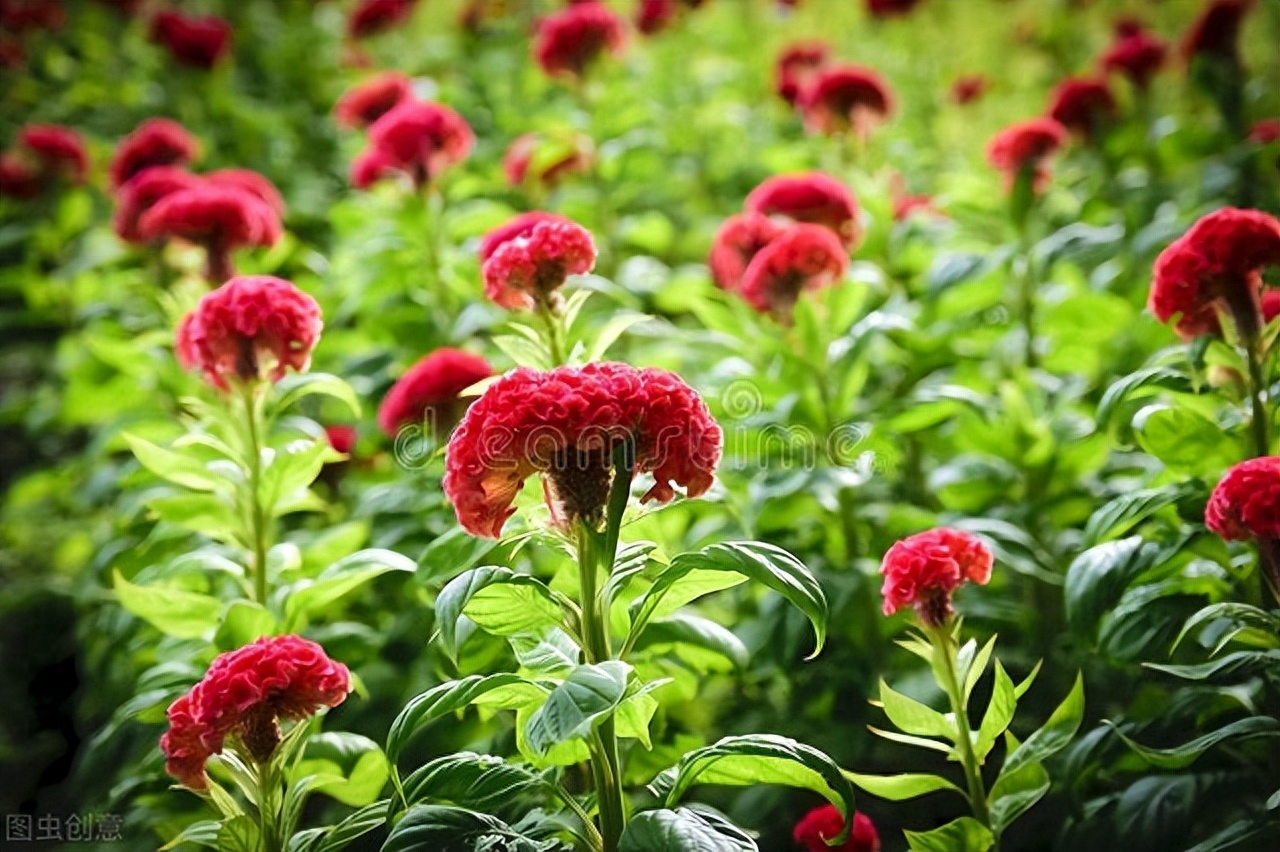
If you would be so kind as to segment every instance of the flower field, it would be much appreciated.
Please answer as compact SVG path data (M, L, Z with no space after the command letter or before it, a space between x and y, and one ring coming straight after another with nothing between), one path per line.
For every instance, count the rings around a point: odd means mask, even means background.
M1280 51L1278 0L124 0L0 0L0 810L4 849L262 852L1039 852L1267 852L1280 836Z

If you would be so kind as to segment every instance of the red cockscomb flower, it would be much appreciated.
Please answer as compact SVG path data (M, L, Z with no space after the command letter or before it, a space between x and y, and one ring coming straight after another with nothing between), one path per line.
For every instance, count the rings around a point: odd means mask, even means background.
M113 219L113 229L124 242L135 243L146 242L139 231L139 221L144 214L163 198L172 193L200 185L202 178L181 168L169 166L155 166L144 170L121 186L118 193L116 210Z
M533 52L537 62L548 75L581 78L593 62L606 52L620 54L625 44L625 32L622 20L611 10L597 1L576 4L547 16L539 22Z
M135 175L147 168L155 166L188 164L197 157L199 148L197 140L175 121L163 118L156 118L145 121L119 143L109 168L112 185L118 188Z
M526 133L516 138L506 150L503 160L503 172L509 184L518 187L532 182L550 188L567 175L585 172L590 168L593 158L593 150L589 139L581 135L550 137L536 133Z
M811 172L776 176L766 179L747 196L744 207L747 212L821 225L833 231L847 249L853 249L861 239L861 229L858 220L858 207L855 197L842 183L823 173Z
M326 440L335 451L347 455L351 454L355 446L358 437L356 428L351 425L328 425L324 427Z
M518 237L527 237L536 225L543 222L555 222L575 225L572 220L558 214L542 211L531 211L517 215L485 235L479 246L478 254L481 264L487 261L502 244Z
M1116 112L1116 103L1105 81L1081 78L1066 78L1055 87L1051 96L1048 115L1072 132L1086 140L1096 140L1102 129L1114 119Z
M350 675L345 666L330 659L320 645L297 636L262 637L250 645L216 656L202 680L168 709L169 728L159 743L167 758L166 771L190 789L203 790L208 784L203 770L209 757L221 752L228 736L255 762L266 764L281 739L279 720L301 721L323 708L340 705L351 690Z
M1248 460L1231 468L1215 488L1207 505L1205 519L1208 528L1226 540L1242 540L1254 538L1280 539L1280 456L1270 456Z
M367 148L353 159L350 169L349 176L351 184L358 189L368 189L377 182L392 175L398 171L397 163L387 154L378 148Z
M238 186L220 185L203 179L196 186L166 194L138 219L137 232L142 240L149 241L175 237L198 244L207 251L206 277L213 283L221 283L234 275L230 254L235 248L274 245L283 234L279 214L257 195Z
M786 227L759 213L745 213L732 216L725 220L716 234L708 259L708 263L714 282L722 289L733 291L739 288L743 275L752 259Z
M334 109L335 120L342 126L359 129L368 127L400 103L411 100L413 95L411 78L404 74L393 70L375 75L348 90L339 100Z
M399 430L407 425L421 425L428 421L432 424L434 434L441 437L456 424L467 404L459 395L469 387L493 375L491 365L482 357L459 349L441 348L424 357L408 369L396 382L384 398L379 408L377 418L380 428L390 437L395 438Z
M953 82L950 93L951 100L958 105L964 105L977 100L988 90L990 83L987 77L981 74L972 74L959 77Z
M203 178L214 186L222 186L240 189L255 196L269 207L279 216L283 216L285 209L285 203L278 190L270 180L258 172L249 169L235 168L227 168L206 173Z
M775 90L779 96L789 104L795 105L800 101L803 91L827 62L830 54L830 46L820 41L807 41L792 44L785 48L779 55L775 65Z
M894 544L883 558L881 572L885 577L882 589L884 615L891 615L906 606L913 606L925 626L938 627L952 615L951 594L966 580L982 585L988 583L993 565L993 556L985 544L973 535L947 528L936 528L909 537Z
M868 12L872 17L880 19L905 16L916 7L921 0L864 0Z
M175 348L179 362L187 369L199 368L210 383L222 390L229 390L228 378L251 383L265 377L278 382L290 367L298 371L306 370L323 326L319 306L312 297L284 279L261 275L236 277L202 297L194 311L185 317L177 330Z
M844 820L836 806L828 803L809 811L795 826L793 832L793 840L808 852L880 852L880 842L877 830L871 820L862 813L854 813L850 836L847 841L839 846L828 846L827 841L838 836L844 826Z
M601 520L610 486L613 451L621 444L629 447L635 473L653 472L655 483L641 500L671 501L678 485L692 498L708 491L721 453L722 433L699 395L674 374L655 368L638 369L622 363L594 362L581 367L565 366L544 373L521 367L498 379L469 409L448 443L443 487L463 527L476 536L499 538L505 520L515 512L512 504L525 479L536 472L543 475L549 505L557 524L570 524L580 519L593 526Z
M1280 265L1280 220L1261 211L1232 208L1224 208L1204 216L1162 252L1156 259L1148 307L1163 323L1179 317L1175 329L1180 336L1188 339L1199 335L1220 333L1219 311L1229 313L1245 340L1252 340L1261 328L1260 294L1262 283L1260 272L1263 267Z
M744 299L759 311L772 313L782 319L789 317L800 294L828 286L841 279L847 267L848 259L843 246L828 229L815 225L802 223L787 227L753 257L743 273L739 290Z
M20 145L32 154L39 164L41 172L47 175L63 175L76 183L83 183L88 171L89 159L83 140L76 131L59 125L37 124L24 127L20 132L18 139Z
M876 125L891 117L894 107L893 96L887 84L880 75L871 69L855 65L840 65L821 68L812 81L801 92L800 103L807 127L812 131L827 134L833 134L851 130L864 138Z
M63 27L66 22L66 13L61 2L57 0L0 0L0 29L17 34L30 30L43 29L55 30Z
M1256 145L1267 145L1280 140L1280 117L1257 120L1252 126L1246 140Z
M1253 6L1253 0L1210 0L1188 30L1180 46L1180 54L1189 64L1196 56L1234 62L1239 62L1238 43L1243 20Z
M1139 89L1146 89L1151 79L1163 64L1167 53L1167 45L1160 39L1144 30L1138 22L1128 19L1116 21L1114 40L1099 60L1103 72L1120 73L1126 77Z
M444 105L428 102L406 101L397 105L372 124L369 129L370 146L379 151L386 161L411 175L417 185L421 186L435 179L447 169L465 160L475 141L471 128L458 113Z
M635 23L637 30L646 35L653 35L669 26L679 11L679 6L677 0L641 0L636 12Z
M39 174L31 164L21 157L9 152L0 152L0 196L24 200L33 198L39 195L43 187L43 183Z
M934 206L932 197L924 194L912 195L907 193L905 181L901 174L894 174L890 181L890 195L892 202L894 219L899 222L904 221L916 213L932 213L940 216L940 212Z
M216 16L186 16L173 10L163 10L156 13L151 20L150 38L153 42L163 44L176 62L205 69L212 68L228 51L231 45L232 29L228 21Z
M1261 309L1264 323L1269 324L1280 316L1280 290L1268 290L1263 293L1261 300Z
M552 301L553 295L565 282L569 275L587 273L595 266L596 250L590 233L573 221L544 221L536 222L527 232L506 240L496 247L482 265L486 296L498 305L511 310L535 307Z
M987 147L987 157L990 164L1005 174L1007 186L1011 186L1020 172L1025 169L1032 170L1034 190L1042 191L1049 181L1048 161L1064 144L1067 134L1066 129L1057 121L1051 118L1037 118L1009 125L994 136Z
M361 0L347 20L347 34L355 40L382 33L405 23L412 15L416 0Z

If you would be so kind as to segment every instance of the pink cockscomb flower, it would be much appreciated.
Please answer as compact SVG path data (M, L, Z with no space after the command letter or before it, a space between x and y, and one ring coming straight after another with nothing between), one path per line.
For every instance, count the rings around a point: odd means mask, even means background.
M798 222L804 222L821 225L832 231L846 248L851 249L857 245L861 236L857 202L852 192L837 180L821 172L810 172L776 176L766 179L747 196L744 206L747 212Z
M413 98L412 83L407 75L394 71L377 74L349 89L339 100L334 109L335 119L339 125L359 129L368 127L396 106Z
M848 841L838 846L827 845L827 841L838 837L846 822L834 805L827 803L810 811L794 826L793 840L807 852L880 852L880 842L877 830L871 820L862 813L855 813Z
M1229 469L1213 492L1206 508L1205 522L1209 529L1226 540L1265 539L1280 539L1280 456L1268 456L1245 461Z
M486 296L500 306L513 310L554 303L556 292L565 282L570 274L587 274L595 265L596 249L590 233L573 221L544 220L536 223L527 232L506 240L496 247L482 265Z
M801 93L800 103L807 127L814 132L832 134L850 131L865 138L874 127L890 117L894 109L894 100L889 86L877 72L861 66L847 64L822 68Z
M402 25L412 16L416 0L360 0L349 16L346 27L348 36L354 39L359 39L379 34Z
M890 615L907 606L913 607L923 624L928 627L937 627L952 617L951 595L962 583L969 581L982 585L988 583L993 565L993 554L982 541L971 534L947 528L936 528L899 541L892 546L883 559L881 571L885 578L882 589L884 615Z
M605 53L620 54L625 45L625 29L622 21L611 9L595 1L574 4L544 18L539 22L533 50L536 61L548 75L581 79L591 64Z
M283 216L285 209L284 201L278 190L270 180L263 175L253 170L240 168L228 168L205 173L202 178L213 185L236 188L252 194L273 210L279 216Z
M30 199L39 195L44 187L39 172L25 159L10 152L0 152L0 196L24 200Z
M561 215L544 211L530 211L516 216L489 232L480 242L478 253L481 264L487 261L502 244L518 237L527 237L536 225L545 222L555 222L567 224L575 224L569 219Z
M1166 323L1178 317L1174 330L1185 339L1221 332L1219 313L1228 313L1245 340L1254 340L1261 328L1261 271L1263 267L1280 265L1280 220L1262 211L1224 207L1203 217L1159 255L1155 263L1148 307L1157 318Z
M752 258L742 276L739 292L748 303L761 312L770 312L784 321L789 318L801 293L820 289L836 282L844 275L848 261L845 249L831 231L821 226L801 223L787 227Z
M1113 96L1105 81L1085 78L1068 78L1061 81L1052 92L1047 113L1053 119L1084 140L1096 142L1104 129L1114 120L1116 113L1116 104Z
M1239 63L1239 40L1244 18L1254 5L1254 0L1209 0L1200 14L1187 31L1180 46L1180 52L1184 60L1189 63L1197 57Z
M1059 122L1051 118L1036 118L1008 126L995 135L989 143L986 151L988 162L995 168L1005 174L1006 186L1012 186L1019 174L1025 170L1031 172L1034 190L1041 191L1046 188L1049 180L1048 160L1063 146L1068 132Z
M464 161L471 151L475 138L469 125L458 113L444 105L429 102L403 101L372 124L369 129L370 146L380 152L381 157L395 168L411 175L417 185L422 186L436 179L446 170Z
M468 388L493 375L492 367L483 357L459 349L441 348L420 359L399 378L384 398L377 414L378 425L392 439L405 426L430 424L432 433L438 437L447 434L460 418L468 402L459 395Z
M152 17L150 27L150 37L153 42L161 44L167 49L174 60L182 64L205 69L212 68L231 49L232 27L226 20L216 16L187 16L173 10L161 10Z
M396 161L379 148L367 148L355 157L350 165L349 179L352 185L358 189L368 189L381 180L396 174L399 170Z
M89 165L89 157L83 140L77 132L64 126L49 124L26 125L19 133L18 140L20 146L31 154L39 165L41 173L48 176L60 176L80 184L87 176Z
M785 226L759 213L746 213L732 216L725 220L716 235L707 261L714 281L722 289L733 291L739 288L744 274L751 261L758 253L784 230Z
M113 220L113 229L124 242L135 243L146 242L139 231L139 222L142 216L164 197L175 192L196 187L201 184L201 178L181 168L170 166L154 166L144 170L121 186L118 192L116 208Z
M169 728L159 741L166 758L166 771L189 789L204 790L209 785L204 770L209 757L222 752L227 740L253 762L264 764L270 759L281 739L280 720L301 721L323 709L340 705L351 691L350 673L345 666L330 659L319 645L295 635L262 638L247 646L216 656L203 679L171 705L168 711Z
M197 158L199 148L197 140L177 122L163 118L153 118L144 122L118 144L109 169L112 186L118 188L138 173L152 166L185 165Z
M319 307L315 300L288 281L270 276L239 276L203 296L194 311L186 316L176 331L175 349L180 363L187 369L200 369L210 383L222 390L230 389L229 379L245 383L269 379L274 382L283 378L288 368L305 372L323 326Z
M1130 19L1123 19L1116 22L1114 39L1099 61L1103 72L1122 74L1138 89L1146 89L1156 73L1164 63L1168 50L1164 41L1143 29L1139 23Z
M613 451L625 445L636 474L652 472L655 482L641 500L667 502L676 495L675 486L683 487L690 498L708 491L721 453L722 433L698 394L671 372L653 368L639 369L622 363L594 362L581 367L567 366L544 372L520 367L497 380L469 409L448 443L443 488L454 507L460 524L474 535L498 538L506 520L514 511L513 502L527 476L541 473L555 523L566 527L580 520L594 527L601 522L611 484Z
M806 41L791 44L780 53L775 64L774 81L775 92L789 104L795 105L799 103L804 90L827 62L830 55L830 47L823 41Z
M864 0L868 12L872 17L881 19L908 15L922 0Z
M225 281L234 274L230 253L237 248L274 245L283 234L279 214L256 194L238 186L220 185L203 179L195 186L166 194L139 217L137 228L138 236L145 242L175 237L197 244L205 249L207 257L206 276L214 285Z

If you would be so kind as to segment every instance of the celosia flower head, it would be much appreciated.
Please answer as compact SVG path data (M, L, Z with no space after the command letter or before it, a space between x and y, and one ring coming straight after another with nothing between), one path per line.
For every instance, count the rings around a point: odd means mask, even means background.
M111 185L119 187L143 170L155 166L188 164L198 156L199 147L196 139L179 124L169 119L157 118L145 121L119 143L110 166Z
M1188 30L1180 46L1181 55L1189 63L1197 57L1236 63L1239 61L1238 42L1244 18L1253 6L1253 0L1210 0Z
M838 846L830 846L826 842L838 836L844 826L844 820L837 808L829 803L810 810L795 826L793 832L793 840L807 852L880 852L880 842L877 830L871 820L862 813L855 813L848 841Z
M379 181L396 173L398 169L396 162L388 155L379 148L369 147L356 156L350 167L349 178L352 185L359 189L368 189Z
M571 274L585 274L593 268L596 260L596 250L590 233L573 221L540 221L525 233L506 240L496 247L482 266L486 297L506 309L534 308L540 304L553 304L554 295Z
M747 196L744 206L747 212L798 222L804 222L821 225L832 231L846 248L851 249L857 245L861 236L861 229L858 220L858 205L851 191L834 178L819 172L775 176L766 179Z
M382 33L401 25L411 17L416 0L360 0L347 21L347 33L351 38L359 39Z
M1055 87L1050 100L1048 115L1076 135L1086 140L1096 141L1105 127L1114 120L1116 112L1116 102L1105 81L1081 78L1066 78Z
M990 83L987 77L981 74L972 74L959 77L953 82L950 95L953 102L959 105L964 105L976 101L988 90Z
M517 187L534 184L544 187L551 187L570 174L585 172L590 167L593 157L590 140L578 135L551 137L536 133L526 133L516 138L507 149L503 159L503 170L508 183Z
M653 368L639 369L622 363L598 362L579 367L567 366L544 372L520 367L497 380L469 409L448 443L443 486L462 526L474 535L497 538L514 509L512 504L526 477L541 473L554 520L561 525L600 523L611 484L612 456L619 444L627 447L636 473L652 472L655 482L641 500L666 502L674 498L676 485L693 498L708 491L721 453L722 434L699 395L671 372Z
M775 90L779 96L789 104L796 105L800 100L802 92L827 62L830 54L830 47L823 41L806 41L790 44L779 54L775 67Z
M808 128L817 133L834 134L851 130L864 138L873 127L890 117L894 108L893 96L887 84L880 75L871 69L855 65L840 65L821 68L814 78L801 92L800 105Z
M369 127L370 146L377 150L381 159L410 174L419 186L434 180L447 169L465 160L475 141L471 128L461 116L447 106L429 102L405 101L394 107Z
M375 75L348 90L340 99L334 109L335 120L342 126L360 129L368 127L396 106L413 98L412 83L407 75L393 70Z
M437 435L446 433L459 419L466 404L459 396L464 390L494 374L492 368L483 357L459 349L441 348L429 354L410 367L395 383L382 401L377 414L378 425L392 439L405 425L421 425L425 422L431 422Z
M10 152L0 152L0 196L26 200L39 196L43 186L40 176L34 167L23 158Z
M342 425L328 425L324 427L326 439L330 446L336 451L349 456L354 449L358 436L356 428L351 425L340 424Z
M744 299L759 311L771 313L783 320L789 318L801 293L829 286L843 277L848 261L845 249L831 231L821 226L802 223L787 227L753 257L743 273L739 290Z
M284 201L278 190L268 178L253 170L240 168L227 168L206 173L201 177L214 186L230 187L242 190L256 197L270 208L279 216L283 216L285 209Z
M1227 472L1214 490L1207 506L1205 520L1208 528L1226 540L1242 540L1255 538L1280 540L1280 456L1269 456L1249 460L1235 466Z
M1137 22L1129 20L1117 21L1113 42L1103 54L1100 61L1102 70L1111 73L1119 73L1128 78L1132 84L1140 89L1147 88L1152 78L1164 63L1168 50L1164 41L1143 29Z
M161 10L152 17L150 36L152 41L164 45L174 60L182 64L205 69L212 68L228 51L231 45L232 29L227 21L216 16L187 16L173 10Z
M25 126L20 132L18 139L20 146L31 154L39 164L41 173L50 176L59 175L81 184L88 173L89 159L82 137L73 130L64 126L49 124L34 124Z
M295 635L262 638L247 646L215 657L203 679L168 708L169 727L159 743L167 759L166 771L186 787L197 790L207 789L205 765L211 756L221 753L228 738L248 757L259 764L267 762L281 739L280 720L300 721L325 708L340 705L351 690L350 675L346 667L330 659L319 645Z
M539 22L533 49L535 59L548 75L582 78L591 64L605 53L620 54L625 45L625 29L622 21L612 10L598 2L577 3L549 15Z
M669 26L679 11L679 6L677 0L641 0L635 14L635 24L638 31L646 35L654 35Z
M1007 186L1011 186L1019 173L1029 169L1033 177L1033 185L1037 191L1043 190L1049 180L1048 161L1063 145L1067 137L1066 129L1057 121L1051 118L1037 118L1009 125L994 136L987 147L987 159L992 166L1005 174Z
M268 379L274 382L284 377L288 368L305 371L323 326L319 307L315 300L288 281L270 276L238 276L203 296L194 311L186 316L176 331L175 349L180 363L187 369L200 369L208 381L219 389L230 390L230 380L246 383Z
M1219 313L1229 313L1244 339L1252 340L1261 328L1260 292L1262 288L1261 268L1280 264L1280 220L1261 211L1232 208L1224 208L1204 216L1159 255L1155 263L1148 307L1157 318L1166 323L1178 317L1175 329L1184 338L1220 333Z
M239 187L203 180L194 186L166 194L139 217L137 231L141 240L150 241L176 237L201 245L207 252L207 277L214 283L220 283L234 274L230 254L235 248L274 245L282 236L282 227L278 213L257 195Z
M510 240L520 237L527 237L536 225L546 222L555 222L565 224L573 224L572 220L558 214L542 211L531 211L517 215L486 234L479 245L478 256L482 264L488 260L500 246Z
M993 556L985 544L973 535L947 528L936 528L906 538L894 544L884 557L881 568L884 579L882 590L884 615L891 615L907 605L913 607L923 624L929 627L940 626L952 616L951 595L966 580L982 585L988 583L993 565Z
M144 170L120 187L117 197L117 205L113 220L113 229L122 240L131 243L141 243L146 241L139 232L139 219L160 200L170 194L200 185L201 178L181 168L169 166L155 166Z
M759 213L745 213L732 216L726 219L716 234L708 260L708 264L714 281L720 288L733 291L738 289L748 265L757 254L784 230L785 226Z

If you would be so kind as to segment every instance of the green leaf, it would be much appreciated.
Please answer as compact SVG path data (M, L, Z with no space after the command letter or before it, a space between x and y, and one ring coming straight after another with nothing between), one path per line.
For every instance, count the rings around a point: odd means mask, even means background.
M242 647L264 636L274 635L278 629L278 624L274 616L259 604L251 601L237 600L228 605L214 636L214 644L221 652Z
M550 790L551 786L542 776L526 767L507 762L499 757L468 752L461 752L438 758L426 764L404 779L402 787L406 804L410 806L426 800L451 803L460 806L488 811L509 805L517 797L529 792Z
M531 716L525 730L526 741L536 754L545 755L551 746L576 738L585 737L599 720L614 710L625 697L628 680L633 670L628 664L615 660L578 666L566 680L553 689L542 706Z
M1032 685L1041 669L1044 660L1039 660L1024 680L1016 686L1014 693L1016 699L1020 699Z
M1050 778L1040 762L1032 760L1013 773L1002 774L993 786L988 798L993 830L998 836L1018 817L1032 806L1047 793L1051 784ZM1006 734L1006 751L1011 753L1019 747L1016 740L1011 734Z
M699 670L710 670L700 657L696 658L693 653L681 653L693 649L709 652L729 662L734 668L743 669L747 666L749 655L748 649L736 635L716 622L696 616L685 614L677 614L667 619L651 622L633 649L637 653L650 650L656 653L670 652Z
M242 814L224 821L217 834L216 847L220 852L259 852L263 849L260 831L254 819L248 815Z
M1221 602L1206 606L1188 618L1171 648L1176 649L1190 632L1201 625L1218 620L1229 622L1232 627L1221 634L1210 653L1214 655L1239 635L1248 631L1247 637L1251 644L1274 648L1280 645L1280 617L1252 605L1234 602Z
M1084 536L1085 542L1091 546L1111 540L1128 532L1165 507L1179 502L1197 490L1195 486L1185 483L1136 491L1115 498L1094 512L1086 525Z
M1141 537L1135 536L1124 539L1103 543L1084 551L1069 566L1065 581L1064 601L1068 622L1077 631L1092 636L1096 634L1098 624L1103 614L1117 603L1123 592L1136 577L1154 565L1160 551L1156 545L1145 543Z
M185 454L161 447L125 431L122 436L139 462L149 471L167 481L196 491L209 492L226 489L228 483L226 477L211 472L201 460Z
M1158 390L1163 389L1179 392L1189 392L1193 389L1189 377L1178 371L1168 367L1153 367L1139 370L1112 383L1104 394L1098 407L1097 420L1101 426L1106 426L1112 417L1118 405L1132 396L1139 394L1146 396Z
M183 590L152 586L142 586L127 582L117 569L113 572L115 593L124 609L151 624L167 635L185 639L201 638L212 632L218 624L223 603L217 598Z
M921 737L881 729L868 725L868 730L881 737L892 741L938 751L947 755L951 755L953 751L952 745Z
M363 736L342 732L331 732L312 735L306 744L302 759L293 771L294 778L314 774L336 774L338 783L324 785L323 793L345 804L355 807L362 807L374 801L382 790L389 775L389 767L386 757L375 742Z
M954 792L962 796L966 795L962 790L946 779L936 775L920 773L907 773L888 776L866 775L844 771L843 774L856 786L873 795L893 801L902 801L945 790Z
M386 824L389 805L389 800L379 800L352 813L335 825L316 836L316 840L308 844L301 850L291 850L291 852L339 852L360 837Z
M653 319L649 315L639 313L619 312L613 314L607 322L601 327L584 360L588 362L601 360L609 348L629 329L637 324Z
M536 633L561 624L563 613L552 591L541 581L529 575L515 573L508 568L497 566L483 566L463 573L448 583L437 596L435 606L441 648L455 661L458 648L457 631L464 614L484 629L496 635L508 636L525 633Z
M1268 716L1255 716L1238 720L1176 747L1163 749L1146 747L1129 738L1112 722L1104 720L1130 749L1151 765L1164 769L1182 769L1196 761L1201 755L1225 740L1240 740L1255 737L1273 737L1280 733L1280 721Z
M207 535L219 541L236 544L244 538L242 521L236 514L230 500L211 494L201 493L154 497L146 500L146 505L159 519L187 530Z
M498 818L462 808L419 804L412 807L392 830L380 852L469 852L477 848L496 848L490 845L480 846L481 841L498 838L506 842L500 848L505 852L541 852L552 847L526 837Z
M992 635L970 663L965 667L961 661L961 676L964 681L964 687L963 698L966 706L975 687L985 670L993 650L997 635Z
M431 583L456 576L462 571L472 568L494 550L496 544L492 540L474 537L459 525L428 543L418 560L418 578L420 582Z
M442 684L424 692L409 701L393 721L388 735L386 752L389 759L394 765L408 741L419 728L433 720L452 713L467 706L483 695L500 687L530 683L524 678L508 672L489 675L475 675Z
M352 415L358 419L361 415L361 406L357 395L352 387L344 380L334 375L316 372L289 374L275 384L275 409L282 411L290 407L303 398L314 395L322 395L343 403Z
M941 713L909 697L895 691L882 679L880 683L880 700L884 710L891 722L905 733L928 736L942 736L954 741L957 734L954 724Z
M159 852L167 852L185 843L191 843L202 846L216 848L218 835L222 825L220 821L208 820L201 820L190 824L171 840L160 848Z
M925 832L904 831L913 852L987 852L995 843L995 839L990 830L971 817L961 817L939 828Z
M365 549L350 555L329 566L316 579L302 579L288 588L284 607L286 628L293 631L303 621L373 579L391 571L413 572L417 567L413 561L393 551L382 549Z
M342 456L325 439L307 439L290 442L274 453L264 452L264 459L269 457L262 474L260 492L261 503L273 516L275 507L286 497L309 486L316 480L324 464L341 460Z
M646 811L636 815L629 821L619 843L618 852L758 852L758 847L752 837L720 816L684 807L673 809L661 809Z
M1016 708L1017 701L1014 684L998 659L995 664L993 691L987 710L983 718L974 747L978 759L980 764L990 752L998 738L1012 722Z
M1033 733L1007 757L999 777L1014 773L1027 764L1042 761L1067 745L1078 729L1083 715L1084 705L1084 692L1082 675L1078 674L1073 687L1066 699L1056 708L1044 726Z
M1280 671L1280 649L1266 651L1238 651L1205 663L1188 665L1144 663L1145 667L1187 680L1202 681L1228 674L1235 675L1243 673L1251 676L1258 673Z
M1141 411L1135 419L1135 436L1142 449L1162 462L1172 473L1207 478L1215 477L1238 460L1239 451L1230 440L1225 439L1222 426L1189 408L1166 406L1150 406Z

